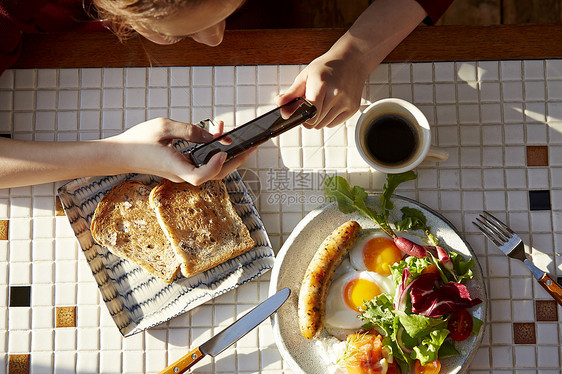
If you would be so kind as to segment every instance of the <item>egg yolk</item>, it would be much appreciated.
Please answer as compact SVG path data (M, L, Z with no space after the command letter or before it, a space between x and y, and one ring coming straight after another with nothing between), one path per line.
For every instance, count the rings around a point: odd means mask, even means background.
M401 251L397 248L392 239L384 237L375 237L366 242L363 248L363 260L367 270L375 272L383 276L387 276L392 274L388 266L400 261L403 255Z
M344 294L344 299L346 303L349 307L357 312L360 312L360 308L363 306L365 301L369 301L373 299L377 295L381 294L381 290L375 283L365 279L360 278L356 278L347 283L345 287Z

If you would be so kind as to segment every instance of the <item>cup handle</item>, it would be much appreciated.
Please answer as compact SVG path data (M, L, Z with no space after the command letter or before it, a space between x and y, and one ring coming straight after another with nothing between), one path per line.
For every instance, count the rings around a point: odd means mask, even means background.
M435 162L443 161L447 160L449 156L449 152L446 150L441 148L435 147L430 147L426 156L426 160L431 161L437 161Z

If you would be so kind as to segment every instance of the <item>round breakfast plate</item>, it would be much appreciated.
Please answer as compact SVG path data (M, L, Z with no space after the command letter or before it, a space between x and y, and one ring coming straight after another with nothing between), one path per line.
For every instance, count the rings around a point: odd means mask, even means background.
M280 310L272 316L274 339L283 358L294 373L325 374L330 372L321 357L320 349L314 341L305 339L300 333L297 316L297 305L300 285L309 263L318 247L331 232L346 221L355 220L364 228L377 228L376 223L355 213L351 214L344 214L339 211L336 203L331 203L320 206L306 215L295 228L276 256L276 262L271 274L270 295L285 287L289 287L292 291L291 296ZM482 340L486 321L487 301L486 289L480 265L472 249L452 225L441 215L420 203L405 197L393 195L394 209L390 212L389 222L395 222L401 218L400 209L405 206L415 208L423 212L433 233L446 248L462 254L465 259L474 258L475 262L473 269L474 277L466 284L472 297L479 297L483 302L469 310L473 316L485 322L478 335L472 335L464 341L454 344L461 355L442 360L442 374L462 373L466 371ZM377 195L369 195L369 203L376 206L379 200Z

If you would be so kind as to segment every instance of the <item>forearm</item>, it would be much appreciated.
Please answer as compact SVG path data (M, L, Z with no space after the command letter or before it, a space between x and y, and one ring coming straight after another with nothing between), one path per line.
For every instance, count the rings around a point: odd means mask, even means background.
M344 58L361 70L359 72L366 76L379 65L390 52L418 26L427 15L424 9L414 0L376 0L364 11L352 26L333 46L328 53Z
M118 163L112 163L110 159L118 157L116 148L103 141L67 142L35 142L4 139L0 138L0 188L6 188L45 183L75 178L100 175L117 174L125 171L119 169Z

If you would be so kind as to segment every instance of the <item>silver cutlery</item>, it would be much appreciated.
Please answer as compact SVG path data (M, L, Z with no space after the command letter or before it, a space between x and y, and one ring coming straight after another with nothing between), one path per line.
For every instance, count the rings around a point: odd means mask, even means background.
M545 272L536 267L528 258L525 252L524 244L520 237L505 224L489 213L485 211L474 220L473 222L484 235L491 241L507 256L522 261L526 265L542 287L562 306L562 287L556 282Z

